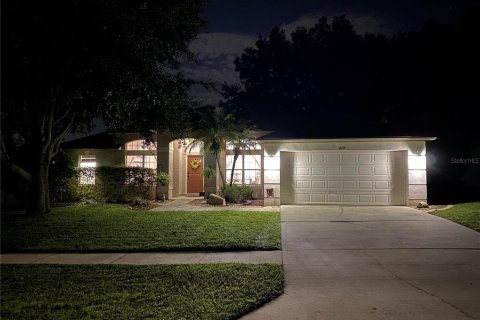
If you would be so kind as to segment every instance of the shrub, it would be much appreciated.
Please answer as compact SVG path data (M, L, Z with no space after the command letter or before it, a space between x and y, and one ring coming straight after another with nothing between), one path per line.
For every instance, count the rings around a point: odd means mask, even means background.
M169 184L171 179L170 175L164 172L159 172L158 176L157 177L157 181L163 186L165 186Z
M132 199L131 204L138 207L147 207L149 205L149 201L146 199L140 197L136 197Z
M49 184L51 200L54 201L62 201L65 195L70 191L72 187L71 182L74 178L78 177L78 172L75 168L73 160L66 154L61 150L52 160L50 164L49 171Z
M93 199L98 201L115 202L119 202L130 201L137 197L148 199L153 195L152 191L155 187L157 177L155 169L136 167L110 167L104 166L95 168L83 168L79 169L79 176L88 177L94 175L95 184L79 184L79 179L74 179L70 182L73 186L70 194L71 198L78 200L81 199Z
M227 202L236 203L243 203L248 200L252 199L252 188L246 185L236 185L228 186L228 185L223 188L222 189L222 194L224 198L225 198Z
M214 177L215 177L216 173L215 170L210 167L206 166L201 172L202 177L203 177L208 180Z
M95 184L99 197L106 200L108 202L117 202L128 201L136 197L149 198L150 189L155 185L156 179L156 172L152 169L136 167L129 168L125 167L107 167L105 166L96 168L96 180Z

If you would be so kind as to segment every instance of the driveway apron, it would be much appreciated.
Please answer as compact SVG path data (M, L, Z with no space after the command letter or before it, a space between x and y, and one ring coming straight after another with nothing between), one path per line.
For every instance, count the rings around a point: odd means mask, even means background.
M245 316L244 319L434 319L480 319L480 233L449 221L408 207L350 207L328 206L281 206L283 259L286 287L283 295L265 306Z

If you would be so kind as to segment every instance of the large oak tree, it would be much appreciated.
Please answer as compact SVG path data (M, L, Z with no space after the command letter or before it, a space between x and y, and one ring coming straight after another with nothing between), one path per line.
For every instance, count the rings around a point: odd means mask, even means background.
M245 50L235 63L241 81L241 85L225 85L224 90L224 105L228 110L255 120L261 128L283 130L308 136L441 134L453 129L463 131L476 131L477 124L472 115L480 105L479 87L480 57L480 9L471 9L457 25L440 25L428 23L419 31L388 36L380 34L358 34L348 19L342 16L330 18L322 17L312 28L299 28L291 34L286 34L281 28L274 28L268 37L259 39L254 46Z
M48 180L48 172L51 159L56 155L67 132L90 129L94 117L103 117L108 125L134 128L145 132L149 129L161 131L167 129L176 132L184 129L190 105L186 92L191 82L178 72L179 60L189 58L188 46L204 23L199 17L204 2L200 0L55 0L38 1L16 0L5 2L2 7L2 108L1 148L2 165L16 173L29 183L31 190L29 212L40 214L50 211Z

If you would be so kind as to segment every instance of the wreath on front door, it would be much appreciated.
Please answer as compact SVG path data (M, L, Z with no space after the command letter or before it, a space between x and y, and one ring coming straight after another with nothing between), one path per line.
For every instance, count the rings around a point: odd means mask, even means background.
M190 163L191 168L194 170L195 170L200 166L201 160L202 159L195 158L197 159L192 159Z

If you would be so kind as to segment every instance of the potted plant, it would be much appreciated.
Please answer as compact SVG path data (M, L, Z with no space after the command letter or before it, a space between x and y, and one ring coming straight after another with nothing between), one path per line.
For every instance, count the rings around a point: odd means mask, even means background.
M157 176L157 181L163 186L165 186L169 184L171 179L170 175L164 172L159 172L159 174Z

